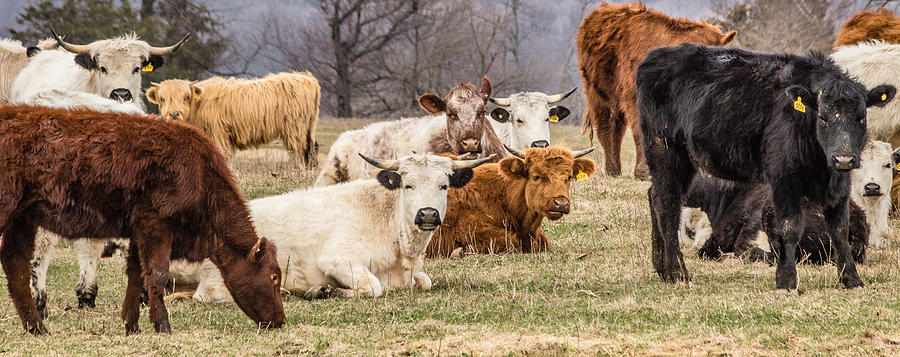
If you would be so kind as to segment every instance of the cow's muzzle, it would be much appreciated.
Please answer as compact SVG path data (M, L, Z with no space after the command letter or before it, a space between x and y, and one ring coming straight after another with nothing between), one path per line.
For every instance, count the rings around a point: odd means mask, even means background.
M546 140L539 140L531 143L531 147L534 148L545 148L550 146L550 143Z
M848 171L859 167L859 160L852 156L841 155L837 155L832 157L832 164L833 168L839 171Z
M112 89L109 98L120 102L127 102L132 100L133 98L130 90L123 88Z
M552 220L557 220L563 217L563 215L570 213L570 202L568 198L564 197L557 197L552 199L549 206L551 206L543 213L546 217Z
M863 196L882 196L883 194L882 189L881 191L881 186L876 183L867 183L864 187L864 192Z
M440 226L441 222L439 211L435 209L430 207L419 209L414 219L414 222L418 228L424 231L432 231L436 229Z
M464 153L480 153L481 151L478 139L471 138L465 139L460 141L461 151Z

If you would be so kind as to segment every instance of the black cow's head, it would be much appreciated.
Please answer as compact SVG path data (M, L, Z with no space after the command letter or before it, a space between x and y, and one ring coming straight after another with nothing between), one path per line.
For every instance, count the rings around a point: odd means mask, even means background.
M812 90L796 85L787 88L786 93L793 101L793 110L804 114L808 118L815 120L816 134L819 143L823 150L830 167L836 170L845 171L860 167L860 154L866 143L866 108L872 106L884 106L895 96L896 88L890 85L880 85L868 91L864 86L855 81L840 78L822 80Z

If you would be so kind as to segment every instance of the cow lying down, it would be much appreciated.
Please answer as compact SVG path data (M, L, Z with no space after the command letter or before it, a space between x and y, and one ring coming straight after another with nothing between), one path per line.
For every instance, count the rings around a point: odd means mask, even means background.
M419 154L395 160L378 160L362 156L367 162L380 169L376 179L357 180L338 185L300 190L281 195L253 200L249 204L252 219L258 232L272 241L278 248L278 260L283 272L283 289L303 294L306 299L333 297L378 297L393 289L408 287L425 291L431 288L431 279L423 270L424 252L435 230L439 227L446 212L448 187L464 187L472 177L472 168L491 160L492 156L474 160L455 160L445 157ZM172 274L187 278L191 275L204 278L193 295L194 300L209 302L226 302L230 299L217 271L201 268L195 272L172 270Z
M428 248L427 253L429 257L448 256L459 247L468 252L486 253L519 252L542 252L549 248L550 243L541 226L544 219L557 220L570 212L569 187L573 180L584 180L595 171L595 164L592 160L581 157L591 152L593 148L576 152L561 147L531 148L521 151L506 147L514 156L505 158L498 163L487 164L474 170L475 175L471 182L463 188L451 190L448 195L448 211L443 223Z

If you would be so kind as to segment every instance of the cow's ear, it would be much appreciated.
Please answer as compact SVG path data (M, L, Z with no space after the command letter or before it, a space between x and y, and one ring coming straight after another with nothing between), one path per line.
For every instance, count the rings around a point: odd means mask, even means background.
M899 171L900 169L900 159L900 148L899 148L893 152L892 155L892 159L894 166L896 166Z
M269 247L268 248L269 243L267 239L260 237L257 242L251 250L248 257L251 261L255 262L259 262L265 255Z
M500 123L505 123L509 121L510 117L510 115L508 111L502 108L497 107L490 114L491 118L496 121Z
M869 107L873 106L882 107L886 105L895 97L896 93L896 87L889 85L879 85L869 91L866 105Z
M550 109L548 121L553 122L557 122L565 118L571 114L570 110L563 106L555 106Z
M26 55L29 59L30 58L35 55L41 51L41 48L40 48L36 46L28 46L26 50Z
M439 97L432 93L427 93L421 96L420 96L418 100L420 105L424 110L430 114L435 115L444 112L446 108L445 102Z
M492 84L488 76L484 75L481 81L482 81L482 86L480 90L486 104L492 92Z
M730 31L722 36L720 40L720 45L722 46L726 45L734 40L738 32L733 30L734 31Z
M516 157L508 157L500 160L500 168L502 173L506 176L511 179L523 178L527 178L527 171L525 166L525 162L520 159Z
M142 72L151 72L163 66L165 62L164 57L157 55L150 55L148 60L145 60L142 64Z
M808 89L796 85L792 85L785 90L786 95L791 99L793 108L794 110L805 114L810 109L816 109L817 104L816 99Z
M573 176L579 181L586 179L594 173L596 167L594 161L590 159L586 158L579 158L574 160L573 169Z
M204 88L194 85L190 85L190 89L192 93L191 97L191 101L195 101L199 99L204 90L202 89Z
M89 70L93 70L98 68L97 62L96 62L95 58L88 53L82 53L77 55L76 55L74 60L76 64L77 64L85 69Z
M463 168L454 170L454 173L450 175L449 180L450 186L456 188L461 188L465 186L474 176L474 172L472 168Z
M158 104L158 96L157 98L159 88L157 86L153 86L149 88L148 88L145 94L146 97L151 103Z
M393 190L401 187L402 183L401 176L396 172L388 170L381 170L377 175L377 179L380 184L389 190Z

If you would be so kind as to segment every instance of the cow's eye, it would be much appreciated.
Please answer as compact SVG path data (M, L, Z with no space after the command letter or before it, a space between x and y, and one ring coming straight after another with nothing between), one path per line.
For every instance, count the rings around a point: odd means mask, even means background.
M189 102L190 100L190 96L185 96L184 99L185 102Z
M108 73L107 72L107 69L104 67L100 67L101 72L104 74Z
M139 73L141 68L140 67L136 67L133 71L134 75L135 74Z
M888 163L883 166L885 168L892 168L893 164L892 166L892 163Z
M520 119L517 119L517 123L522 124L524 123L524 121Z
M406 189L410 189L414 188L410 185L405 185L404 189L405 188Z
M539 180L540 180L540 176L536 175L535 175L531 178L536 181Z
M277 274L273 274L271 277L272 280L274 281L278 281L278 276Z
M442 190L446 190L448 189L448 185L441 185L440 188Z

